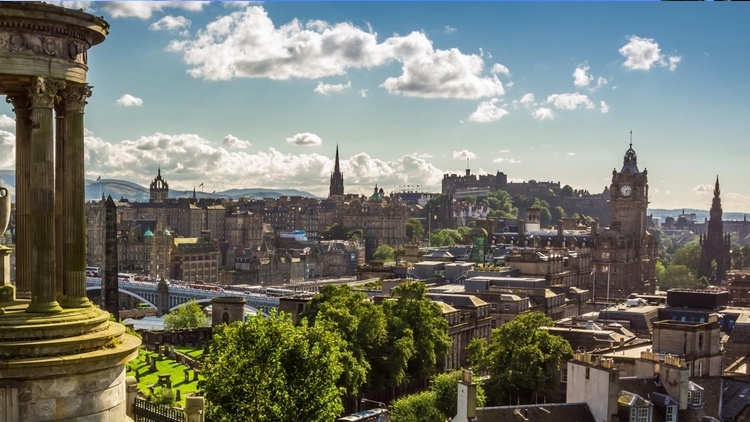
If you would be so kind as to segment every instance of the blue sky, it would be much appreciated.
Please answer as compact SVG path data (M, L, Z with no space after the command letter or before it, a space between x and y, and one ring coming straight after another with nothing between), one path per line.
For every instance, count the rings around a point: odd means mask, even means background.
M298 188L325 196L337 143L340 149L347 192L369 192L375 184L390 192L408 185L438 192L443 173L464 173L468 160L472 173L505 172L511 180L550 180L599 193L610 182L612 168L620 168L631 130L640 168L648 168L652 207L710 207L711 188L717 174L721 177L724 211L750 211L748 116L750 29L750 8L742 3L498 2L455 3L333 2L205 3L197 2L63 2L103 16L112 24L109 38L89 52L89 83L95 87L86 110L87 177L123 178L146 186L159 168L174 190L186 190L203 183L205 191L255 187ZM13 168L13 124L10 106L0 104L0 168Z

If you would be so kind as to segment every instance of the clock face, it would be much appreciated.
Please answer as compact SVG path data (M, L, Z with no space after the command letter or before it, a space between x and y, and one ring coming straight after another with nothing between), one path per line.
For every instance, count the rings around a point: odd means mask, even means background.
M632 192L632 188L629 185L625 185L621 187L620 191L622 195L627 197L628 195L629 197Z

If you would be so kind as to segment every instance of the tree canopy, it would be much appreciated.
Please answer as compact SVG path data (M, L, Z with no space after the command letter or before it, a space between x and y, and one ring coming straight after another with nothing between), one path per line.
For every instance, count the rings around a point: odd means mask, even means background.
M533 402L533 394L537 392L552 395L558 382L556 372L564 356L572 354L572 349L568 341L539 327L555 325L550 318L538 312L522 315L492 331L489 343L482 339L475 339L470 342L468 349L470 363L481 371L490 371L490 376L484 385L489 405L501 405L518 401L525 403Z
M355 395L366 382L371 368L370 361L375 358L374 354L377 350L385 342L387 337L385 316L381 307L374 304L365 293L353 291L348 285L326 285L321 288L319 293L314 296L306 309L299 317L313 323L320 319L328 321L329 325L337 331L342 338L342 363L346 369L337 383L348 395Z
M203 372L205 377L200 386L208 402L207 420L218 421L291 422L303 421L326 422L334 420L343 410L340 392L337 383L344 369L340 360L341 340L336 330L321 320L312 325L304 323L296 327L288 314L273 311L268 318L259 313L245 323L240 322L216 327L208 354L204 355Z
M191 301L168 314L164 318L164 325L167 330L171 330L197 328L210 326L210 321L199 304L194 300Z
M373 259L378 261L385 262L389 262L394 261L395 257L395 250L390 246L386 244L381 244L376 250L373 255Z
M697 241L693 241L676 250L673 256L671 264L674 265L687 267L691 273L696 274L698 273L698 269L700 262L702 248Z
M455 416L457 412L458 390L458 382L461 377L461 371L439 374L431 379L429 390L403 397L393 402L390 406L392 422L425 422L444 421ZM478 407L484 406L485 395L482 387L479 383L476 387L477 403Z
M330 226L326 227L321 234L321 238L325 240L347 240L349 234L346 228L338 223L335 223Z
M665 291L674 288L704 288L708 286L708 283L705 277L699 280L696 276L686 265L678 265L672 264L666 268L660 278L658 278L658 285L660 290Z
M425 231L423 226L420 220L416 218L411 218L406 221L406 236L409 238L416 237L421 239L423 236Z

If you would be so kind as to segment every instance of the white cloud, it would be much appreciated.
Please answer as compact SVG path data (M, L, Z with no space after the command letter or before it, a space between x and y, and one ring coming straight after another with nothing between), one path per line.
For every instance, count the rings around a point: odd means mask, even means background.
M507 76L511 75L509 69L505 66L499 63L494 63L491 69L491 73L496 74L502 74Z
M368 90L366 89L361 89L359 92L360 96L363 98L365 98L367 95Z
M668 59L669 65L668 63L669 69L670 71L674 71L677 67L677 65L681 62L682 58L679 56L670 56Z
M228 147L233 148L242 149L246 149L253 145L248 141L239 139L235 136L229 134L224 137L223 144Z
M593 75L587 73L590 68L588 65L581 65L576 68L573 74L574 80L574 85L578 87L587 87L594 79Z
M453 33L457 31L457 28L446 25L444 28L445 33L448 34Z
M66 1L48 1L47 3L66 8L76 10L83 9L86 13L91 13L95 11L93 5L98 2L86 1L70 1L64 0Z
M117 100L116 103L121 106L128 107L137 106L139 107L143 105L143 99L135 97L129 94L125 94Z
M0 169L10 169L15 168L15 136L13 133L2 130L0 130Z
M520 100L520 103L524 105L532 104L534 101L534 94L532 93L526 93L528 94L524 94Z
M1 115L0 116L0 127L15 127L15 119L8 116L4 114L3 114Z
M548 104L553 104L557 109L572 110L576 109L580 106L590 109L594 108L593 102L589 99L587 95L578 93L565 93L561 94L553 94L548 96L547 101Z
M505 157L500 157L493 160L494 163L499 163L518 164L522 162L520 160L504 158Z
M303 133L298 133L292 137L286 138L286 141L291 144L299 146L318 146L322 144L322 139L318 135L308 132Z
M458 49L436 50L423 32L413 32L405 36L393 36L378 43L377 33L365 31L348 22L332 24L321 21L303 23L296 19L277 28L261 6L253 6L219 18L200 29L192 40L172 41L167 50L182 53L184 62L190 67L188 73L194 77L212 80L228 80L233 78L314 79L345 74L350 69L377 67L395 61L401 63L402 75L385 79L381 86L392 93L425 98L478 98L495 96L504 94L503 85L495 76L483 76L484 59L477 55L461 53Z
M608 82L609 81L605 78L600 76L599 78L598 76L596 87L597 89L607 84Z
M453 158L456 159L475 159L476 157L477 156L473 153L465 149L464 150L458 151L453 151Z
M502 153L510 153L510 150L500 150L497 152Z
M508 111L495 105L500 100L497 98L492 98L491 100L482 102L478 105L476 110L469 116L469 120L475 122L491 122L496 121L508 114Z
M567 156L573 156L577 155L573 152L569 152L568 154L567 152Z
M550 120L555 118L555 114L550 109L542 107L535 109L532 113L532 115L535 119L540 120Z
M701 184L694 186L693 191L696 195L712 194L714 189L714 186L710 184Z
M210 2L206 1L115 1L111 2L104 2L100 3L102 8L110 17L115 18L135 17L141 19L150 19L154 12L160 12L168 8L180 9L190 11L202 11L203 7Z
M600 101L600 109L601 113L608 113L609 111L609 107L604 100Z
M159 31L172 31L185 30L190 27L191 25L191 21L183 16L174 16L168 15L151 24L149 27L150 30ZM187 31L183 31L182 34L184 35L188 35Z
M664 56L661 52L659 45L654 39L648 38L642 38L634 35L630 35L628 44L619 49L620 54L627 58L623 64L626 68L637 70L648 70L656 66L664 67L669 65L669 70L674 71L681 60L680 56Z
M314 90L314 92L327 96L333 94L338 94L342 93L350 88L351 88L351 80L345 84L327 84L320 82Z

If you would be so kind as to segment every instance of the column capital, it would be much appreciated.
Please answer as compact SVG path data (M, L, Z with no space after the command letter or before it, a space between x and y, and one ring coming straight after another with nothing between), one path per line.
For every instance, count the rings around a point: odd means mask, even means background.
M92 93L92 86L85 84L69 84L59 93L63 100L62 105L65 111L70 112L78 112L82 113L87 102L86 99L90 97Z
M13 107L13 112L17 114L21 114L30 110L31 103L28 95L22 94L17 94L13 95L8 95L5 101Z
M61 80L57 80L43 77L34 77L29 87L27 88L32 108L39 107L43 107L50 108L54 105L54 101L59 91L65 87L65 82Z

